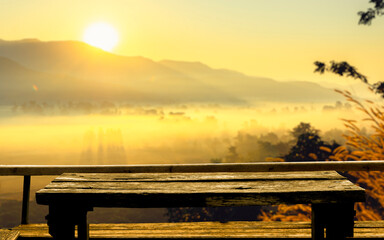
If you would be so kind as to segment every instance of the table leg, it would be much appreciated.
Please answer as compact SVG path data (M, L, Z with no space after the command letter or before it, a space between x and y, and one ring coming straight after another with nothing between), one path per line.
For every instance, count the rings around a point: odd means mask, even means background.
M338 204L312 204L312 239L324 239L324 226L326 229L326 239L344 239L347 237L353 237L354 219L355 214L354 207L354 203L342 203Z
M49 206L49 215L46 217L50 235L52 236L54 240L74 240L75 238L75 224L76 226L73 216L72 211L69 210L65 208L57 206Z
M89 240L89 225L87 221L87 211L84 212L84 213L79 216L78 221L78 239L81 240Z
M54 240L75 240L75 226L78 225L78 240L89 240L89 232L87 220L87 208L68 208L61 206L49 206L49 215L46 217L48 221L49 231Z
M321 206L312 204L311 224L312 228L312 239L315 240L323 240L324 238L324 230L325 226L324 215L322 211Z

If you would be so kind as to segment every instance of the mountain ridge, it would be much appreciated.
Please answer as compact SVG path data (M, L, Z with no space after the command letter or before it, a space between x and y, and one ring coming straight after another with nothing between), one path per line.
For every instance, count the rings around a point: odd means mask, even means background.
M226 69L214 69L203 63L171 60L154 61L144 57L132 57L113 54L91 46L85 43L77 41L53 41L45 42L31 39L16 41L10 41L0 40L0 64L11 64L3 59L13 61L14 65L19 65L20 71L25 73L24 81L31 77L32 71L37 74L42 74L45 85L57 84L67 90L67 99L71 98L71 89L81 92L86 100L89 90L102 89L93 93L92 99L98 98L96 92L102 96L103 89L111 91L108 95L114 95L113 91L119 92L117 100L122 101L132 101L130 95L131 91L143 96L134 98L139 102L169 102L173 103L190 102L208 102L238 104L243 104L255 101L284 101L288 102L303 101L311 102L318 101L329 101L337 98L336 94L331 90L315 84L308 86L308 82L279 82L274 79L249 76L243 73ZM60 88L52 85L50 91L57 91L61 97ZM62 81L77 85L77 87L64 86ZM0 71L0 78L5 76L5 72ZM2 86L7 86L3 80Z

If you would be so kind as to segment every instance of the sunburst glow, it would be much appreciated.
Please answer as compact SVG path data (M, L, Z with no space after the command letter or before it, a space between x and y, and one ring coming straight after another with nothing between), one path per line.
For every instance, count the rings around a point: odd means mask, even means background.
M118 42L119 38L118 34L114 27L107 23L102 22L98 22L91 25L86 29L83 36L83 40L84 42L96 47L100 48L106 51L110 51L115 47Z

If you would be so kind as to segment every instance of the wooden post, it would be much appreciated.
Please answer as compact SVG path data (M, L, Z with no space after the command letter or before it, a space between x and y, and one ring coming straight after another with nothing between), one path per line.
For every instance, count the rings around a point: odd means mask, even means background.
M332 204L329 208L328 213L333 213L329 216L331 216L327 222L326 233L327 239L336 239L334 240L344 239L347 237L353 237L354 231L353 233L354 227L354 218L355 214L354 207L354 203L345 203L343 204Z
M354 203L341 203L335 204L332 203L328 204L312 204L312 239L316 240L320 239L324 239L324 226L326 229L326 239L340 240L349 237L353 237L354 219L355 212L354 209Z
M52 236L54 240L75 240L75 230L76 220L73 215L75 214L73 209L67 208L64 206L55 206L49 205L49 215L46 217L50 235Z
M80 210L78 213L77 221L78 229L78 240L89 240L89 225L87 221L87 211L85 210Z
M324 232L325 226L324 217L324 213L321 205L317 204L312 204L311 218L312 232L312 239L315 240L323 240L324 238Z
M49 228L49 232L54 240L75 240L75 227L77 224L77 240L89 240L89 225L87 221L87 212L94 209L89 207L75 206L49 205L49 213L47 217L46 217Z
M24 176L23 190L22 209L21 224L28 224L29 208L30 190L31 180L31 176L29 175L25 175L27 176Z

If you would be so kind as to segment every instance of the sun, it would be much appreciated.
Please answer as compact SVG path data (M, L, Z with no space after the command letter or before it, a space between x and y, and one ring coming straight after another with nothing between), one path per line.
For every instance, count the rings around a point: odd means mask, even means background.
M119 37L117 32L113 26L107 23L103 22L98 22L92 24L86 28L84 32L83 39L84 42L95 47L101 48L102 49L106 51L111 51L116 45L118 43Z

